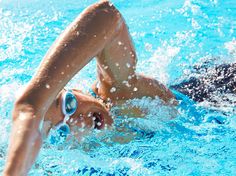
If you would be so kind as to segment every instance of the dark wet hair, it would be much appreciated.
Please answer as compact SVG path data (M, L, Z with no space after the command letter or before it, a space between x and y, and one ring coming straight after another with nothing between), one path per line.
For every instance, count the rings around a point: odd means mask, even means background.
M181 82L181 83L174 85L170 86L171 89L174 89L188 96L194 100L198 102L201 102L207 99L207 100L211 100L211 96L214 92L223 93L235 93L236 91L236 63L232 63L230 64L225 64L219 65L213 68L205 68L201 70L201 75L198 77L191 77L187 80Z

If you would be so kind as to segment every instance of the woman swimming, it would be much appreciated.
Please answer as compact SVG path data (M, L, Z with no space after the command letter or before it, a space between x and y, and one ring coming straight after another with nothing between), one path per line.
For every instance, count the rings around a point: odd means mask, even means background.
M136 53L126 25L119 11L108 1L101 1L98 3L94 4L83 11L66 29L59 37L47 53L42 62L37 72L30 82L20 97L16 100L13 112L13 126L7 159L4 172L4 175L26 175L37 155L42 142L42 133L40 129L40 124L43 120L49 121L51 126L65 123L70 127L74 126L101 129L112 124L113 121L105 104L119 105L126 100L146 96L153 97L158 96L166 103L171 104L174 97L170 90L156 80L140 75L135 72L136 64ZM93 97L85 94L78 90L63 90L64 87L76 73L84 67L95 56L97 60L97 79L99 86L93 86L92 89L104 102L104 103Z
M42 140L42 131L39 125L44 121L49 123L48 128L45 127L46 131L53 126L60 128L60 126L66 127L66 131L73 130L75 126L80 127L85 127L89 129L95 128L100 130L108 126L112 125L113 120L109 113L109 106L117 106L129 99L140 98L147 96L154 98L157 96L166 104L172 105L176 103L175 98L171 91L156 80L136 73L136 64L137 60L135 50L126 25L119 11L108 1L102 1L92 5L84 10L67 28L59 37L46 54L37 72L28 85L20 97L16 100L13 112L13 125L12 134L5 169L3 175L26 175L35 159L41 146ZM99 99L75 89L65 91L64 87L78 71L80 71L94 56L97 60L97 80L92 87L94 93ZM129 109L132 107L128 107L123 113L132 113L138 115L144 113L139 109Z

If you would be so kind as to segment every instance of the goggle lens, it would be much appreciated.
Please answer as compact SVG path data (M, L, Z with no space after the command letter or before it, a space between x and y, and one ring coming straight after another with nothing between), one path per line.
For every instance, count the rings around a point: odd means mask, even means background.
M68 115L70 116L75 113L76 110L78 105L76 97L71 93L68 92L66 95L65 100L65 108L66 114L64 115Z
M70 116L74 114L75 113L78 106L78 103L76 98L74 94L69 90L70 91L66 91L63 97L62 110L64 115L66 116Z

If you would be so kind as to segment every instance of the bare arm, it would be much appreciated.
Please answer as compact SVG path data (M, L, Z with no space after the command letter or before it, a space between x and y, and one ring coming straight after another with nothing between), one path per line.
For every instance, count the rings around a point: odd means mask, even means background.
M110 5L108 1L103 1L87 8L60 36L50 49L43 60L36 74L26 88L21 97L19 97L15 104L13 112L13 126L11 134L11 138L4 175L18 175L26 175L34 161L40 148L41 144L42 135L39 129L40 123L42 121L46 111L52 103L58 93L73 76L81 69L95 56L103 49L106 44L110 42L119 29L121 20L119 12L114 7Z

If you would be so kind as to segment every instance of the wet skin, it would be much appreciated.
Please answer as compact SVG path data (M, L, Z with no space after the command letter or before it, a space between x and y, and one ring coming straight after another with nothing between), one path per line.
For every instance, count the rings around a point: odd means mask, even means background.
M111 126L113 122L113 120L109 112L109 108L105 106L105 104L91 96L91 95L86 94L81 91L75 89L71 89L76 98L78 103L78 107L75 112L70 118L67 122L67 124L71 127L76 126L80 128L103 129L106 125ZM62 96L65 92L65 90L62 90L58 95L56 99L52 104L46 114L45 117L47 117L45 120L51 121L52 125L56 125L61 122L63 121L65 116L63 115L61 105L62 107Z

